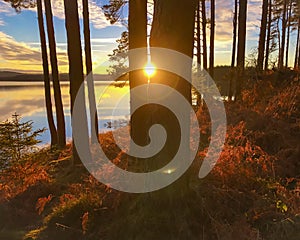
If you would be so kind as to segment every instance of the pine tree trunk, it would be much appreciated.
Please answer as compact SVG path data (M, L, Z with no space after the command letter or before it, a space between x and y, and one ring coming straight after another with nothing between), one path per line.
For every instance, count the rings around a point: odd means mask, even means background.
M197 26L196 37L197 35L197 63L198 63L200 67L201 65L201 46L202 48L201 43L201 16L200 1L198 1L197 6L197 12L196 16Z
M286 21L287 9L287 0L284 0L283 5L284 8L283 9L282 21L281 32L282 32L281 37L281 42L279 58L279 69L283 69L284 63L284 56L285 50L286 36L287 20Z
M232 53L231 68L234 68L235 64L236 54L236 50L237 34L237 26L238 20L237 22L238 18L237 20L238 14L238 0L235 0L235 7L233 21L233 40Z
M209 67L209 71L212 78L214 77L214 50L215 32L215 0L211 0L211 22L210 39L210 54Z
M300 30L300 18L298 18L298 22L297 37L296 43L295 56L294 65L294 69L298 69L299 55L299 46Z
M206 7L205 0L201 0L201 4L202 22L202 27L203 45L203 67L206 71L208 69L207 65L207 49L206 26L207 22L206 13Z
M247 9L247 0L240 0L239 9L239 15L238 22L239 20L238 31L238 45L237 62L237 66L242 70L244 70L245 64L245 60L246 40L246 29Z
M45 31L44 26L43 15L42 4L42 0L37 0L37 6L38 22L39 30L41 45L41 49L43 66L44 88L45 98L46 112L49 129L50 133L51 141L51 147L55 146L58 142L57 135L57 131L54 122L53 114L52 109L51 95L50 84L49 68L48 63L47 49Z
M91 134L91 139L92 143L97 143L98 141L99 126L98 125L98 118L96 102L95 97L94 82L92 64L91 43L90 39L89 12L88 4L88 0L82 0L83 8L83 19L84 31L85 53L86 70L87 80L88 91L89 107L90 112Z
M268 70L269 60L270 46L271 34L272 18L272 0L269 0L268 9L268 26L267 33L266 48L265 65L265 70Z
M155 3L155 8L151 32L150 43L151 47L158 47L171 49L193 58L194 40L194 30L196 7L197 2L192 0L188 1L174 0L173 1L157 0ZM189 144L189 139L181 139L180 129L177 122L172 115L163 108L157 106L153 115L152 123L161 123L167 131L167 140L164 148L155 159L154 166L157 167L157 163L164 163L163 166L171 160L178 150L179 143L182 142ZM162 71L158 71L152 82L164 84L169 86L179 92L191 105L191 85L187 81L172 73ZM171 197L180 199L188 190L188 172L186 174L170 186L162 190L162 194L166 194L168 197L164 200L169 201ZM190 110L185 108L183 116L185 119L186 126L179 126L185 128L189 128L190 120ZM153 52L151 56L154 62L159 62L160 56L156 56ZM174 99L170 96L166 95L169 101L178 101L178 99ZM192 60L189 67L192 71ZM160 197L162 196L158 193Z
M291 28L290 23L291 25L292 9L292 1L290 0L289 5L288 15L287 24L287 39L286 52L285 67L288 68L289 58L289 54L290 38L290 32Z
M130 0L129 3L129 50L140 48L145 48L144 55L139 58L141 59L136 59L129 56L129 61L130 67L134 69L136 65L137 67L142 61L146 66L147 60L147 0ZM131 110L136 106L139 105L139 96L135 96L132 90L136 87L143 84L147 83L147 79L142 70L137 70L129 73L130 95L131 122L131 137L135 142L137 144L142 146L148 144L147 120L146 120L148 115L147 110L147 106L142 109L138 109L135 113Z
M257 67L258 71L262 71L263 70L263 66L265 50L266 31L267 29L268 5L268 0L263 0L262 11L262 15L261 24L259 41L258 54Z
M245 61L246 41L246 36L247 28L246 30L247 10L247 0L240 0L239 9L239 13L238 22L239 20L238 29L238 43L237 62L237 66L239 71L239 75L238 80L236 83L236 91L237 97L239 97L241 93L241 89L243 84L243 78L245 65Z
M54 92L55 106L56 110L57 126L58 141L58 145L60 148L64 148L66 144L66 138L65 121L63 108L59 78L57 58L56 47L55 36L54 32L53 19L52 9L50 0L44 0L45 6L46 19L47 27L48 37L50 52L50 59L52 72L52 76Z
M87 150L89 147L89 141L85 100L84 88L81 88L82 84L84 84L84 79L82 57L82 53L80 33L79 19L78 12L78 5L77 0L64 0L65 16L65 20L67 36L68 49L69 69L70 91L71 105L72 125L73 137L75 131L79 131L82 133L80 143L84 145L82 148ZM73 138L73 160L75 165L81 162L80 158L78 154L76 146ZM75 98L77 107L76 109L80 114L80 127L77 121L75 125L75 120L79 120L73 118L74 114L74 108ZM86 153L86 155L90 154L89 149ZM88 158L90 156L84 156Z

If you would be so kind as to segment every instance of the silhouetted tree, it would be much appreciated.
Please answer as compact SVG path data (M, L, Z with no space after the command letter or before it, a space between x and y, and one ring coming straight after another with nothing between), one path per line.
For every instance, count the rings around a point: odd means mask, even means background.
M238 44L237 51L238 49L237 56L237 66L239 71L241 75L243 75L245 66L245 61L246 41L246 34L247 30L246 26L247 18L247 0L240 0L239 5L239 12L238 23L239 21L238 28ZM237 96L239 96L241 92L241 90L243 78L244 77L240 76L236 82L236 92Z
M140 48L144 48L144 55L140 57L140 59L133 58L129 56L129 63L130 67L134 68L141 62L147 63L147 4L147 0L129 0L129 24L128 22L129 29L129 50ZM145 118L148 114L140 109L134 113L132 110L136 104L139 105L139 97L134 95L131 90L130 96L131 122L131 136L134 141L139 145L143 145L147 144L148 138L147 134L144 129L145 127ZM148 81L144 75L143 70L137 70L129 72L129 78L130 90L138 86L146 83Z
M270 49L271 34L272 20L272 0L268 0L268 25L267 30L266 47L265 64L265 70L269 69L268 68L269 63Z
M197 2L196 19L196 40L197 58L197 62L200 66L201 64L201 50L202 46L201 41L201 5L200 1Z
M237 33L238 14L238 0L235 0L234 10L233 23L233 39L232 52L231 67L233 68L235 66L236 52Z
M214 51L215 33L215 0L211 0L211 21L210 38L210 51L209 66L209 70L211 77L214 77Z
M266 33L267 29L268 5L268 0L263 0L262 11L261 23L259 40L258 53L257 67L258 71L262 71L263 69L264 59L265 53L265 49Z
M51 147L52 147L58 143L58 139L56 127L54 123L53 113L52 110L51 91L49 71L49 67L47 49L45 32L44 25L43 17L42 0L37 0L37 6L38 22L40 38L41 45L41 49L43 65L44 88L45 97L46 113L49 128L51 140Z
M206 11L206 7L205 0L199 0L201 1L201 5L202 23L202 28L203 44L203 67L206 71L207 69L207 48L206 31L207 24Z
M281 31L281 43L279 53L278 67L281 69L283 68L284 64L284 57L286 42L286 38L287 20L287 4L288 0L283 0L282 4L283 4L282 18Z
M57 58L56 45L54 29L53 22L53 16L52 12L51 1L49 0L44 0L46 17L47 29L49 45L50 53L50 58L52 74L53 85L54 93L55 106L56 110L57 126L58 141L58 145L60 148L64 148L66 144L65 121L62 101L60 84L59 77Z
M245 60L246 40L246 34L247 30L246 26L247 18L247 0L240 0L239 5L239 12L238 23L239 21L238 28L238 44L237 61L237 65L239 69L243 71L245 66Z
M157 0L155 2L154 14L151 32L150 43L151 47L158 47L171 49L177 51L190 57L193 58L194 40L194 31L195 17L197 2L192 0L187 1L175 0L171 1ZM156 106L153 112L152 123L161 123L167 131L167 141L165 147L158 155L153 163L154 168L161 164L163 165L170 161L174 155L173 154L177 152L180 141L189 143L189 139L179 139L183 136L178 135L179 128L177 123L171 115L162 107ZM159 71L150 82L165 84L175 89L191 103L191 87L190 83L176 75L165 71ZM187 175L184 176L169 188L173 194L177 191L179 199L182 192L183 194L188 186L186 185ZM189 127L190 117L190 109L184 109L185 112L183 116L187 125L182 127ZM151 52L151 57L154 63L160 61L160 56ZM165 96L170 101L176 101L176 99L171 99L171 97ZM190 72L192 68L192 60L190 66Z
M83 66L82 59L82 51L80 35L80 29L78 11L78 5L77 0L64 0L65 16L68 48L69 68L70 91L71 103L72 127L73 133L80 128L82 133L81 140L81 144L84 144L83 148L87 149L89 141L87 120L84 89L85 88L81 87L84 82ZM75 98L77 102L77 107L76 111L80 111L80 126L74 125L74 108ZM80 159L73 139L73 160L75 164L80 163ZM89 152L86 153L89 154Z
M98 121L98 117L95 97L94 82L92 64L91 44L90 37L90 30L89 15L88 0L82 0L83 8L83 19L84 31L85 53L86 70L87 80L88 91L89 107L90 111L91 133L91 137L92 143L94 143L98 142L98 134L99 130Z

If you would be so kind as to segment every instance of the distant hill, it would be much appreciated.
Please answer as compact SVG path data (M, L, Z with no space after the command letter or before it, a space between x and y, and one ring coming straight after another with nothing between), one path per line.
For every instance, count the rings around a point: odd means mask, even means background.
M43 81L43 75L41 74L29 74L16 72L6 71L0 71L0 81L12 81L21 82L25 81L32 82L39 82ZM108 75L104 74L95 74L94 76L94 80L97 81L105 81L109 80L110 77ZM60 81L69 81L69 75L67 74L60 74Z

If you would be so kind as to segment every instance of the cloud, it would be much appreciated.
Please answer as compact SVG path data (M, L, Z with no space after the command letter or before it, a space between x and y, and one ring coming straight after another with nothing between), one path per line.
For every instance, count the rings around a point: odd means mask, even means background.
M95 0L89 0L89 11L90 21L93 25L95 28L99 29L111 26L110 22L107 20L102 10L100 5L95 2ZM60 19L65 19L64 4L64 0L53 0L51 1L52 7L52 11L54 16ZM8 16L11 15L16 14L14 10L12 9L11 5L5 2L0 2L0 13L3 13ZM82 20L82 1L78 1L78 8L79 16ZM27 9L31 11L36 11L35 7L32 9ZM117 24L116 24L115 26L122 26Z
M40 46L36 46L34 47L27 44L23 42L18 42L12 37L0 31L0 68L6 69L23 70L30 70L32 71L37 70L41 71L42 63L40 50ZM60 67L63 67L67 65L67 57L65 52L59 49L57 54Z

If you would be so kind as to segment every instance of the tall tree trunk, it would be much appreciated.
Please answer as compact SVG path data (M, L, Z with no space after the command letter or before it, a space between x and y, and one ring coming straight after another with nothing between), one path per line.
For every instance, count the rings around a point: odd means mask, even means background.
M53 114L52 109L51 95L49 70L48 61L47 49L45 32L44 25L43 17L42 0L37 0L37 8L38 20L39 32L40 36L41 48L43 67L44 87L45 99L46 111L48 124L50 133L51 141L51 147L55 146L58 142L57 135L57 131L54 122Z
M196 18L197 28L196 33L197 39L196 37L197 41L197 62L201 67L201 46L202 48L201 39L201 16L200 1L198 1L197 6Z
M235 0L235 5L233 21L233 38L232 53L231 68L234 68L235 64L236 54L236 50L237 34L237 28L238 18L237 20L238 14L238 0Z
M288 10L287 27L287 39L286 48L286 52L285 67L288 68L289 58L289 54L290 38L291 25L292 9L292 0L289 0L289 5L288 3L289 8Z
M89 107L90 112L91 134L91 139L92 143L97 143L98 141L99 126L98 125L98 117L95 97L94 82L92 64L91 44L90 37L90 30L89 15L88 0L82 0L83 8L83 19L84 31L85 53L86 70L87 80L88 91Z
M66 138L65 121L63 108L59 78L57 59L56 46L55 36L54 32L53 19L52 11L51 2L50 0L44 0L45 6L46 19L47 27L48 37L50 52L50 59L52 72L52 76L54 92L55 106L56 110L57 126L58 141L58 145L60 148L64 148L66 144Z
M142 61L146 66L147 60L147 0L129 0L129 50L139 48L145 48L144 55L139 58L141 59L136 59L129 56L129 61L130 67L135 68L135 66L139 66ZM137 70L129 73L130 93L131 124L131 137L135 142L137 144L142 146L148 144L148 134L145 128L146 123L145 123L147 115L147 110L143 109L138 109L135 113L132 111L139 103L139 96L134 96L132 89L140 85L147 83L147 80L142 70Z
M294 65L294 69L298 69L299 55L299 44L300 38L299 40L300 36L300 16L298 19L297 39L296 42L295 56Z
M246 34L247 30L246 26L247 18L247 0L240 0L239 7L239 13L238 22L239 20L238 29L238 43L237 62L237 66L240 73L240 75L237 82L236 83L236 89L237 97L239 97L241 93L242 84L245 65L245 61L246 41Z
M214 50L215 32L215 0L211 0L211 22L210 39L210 54L209 67L209 71L212 78L214 77Z
M86 145L82 147L87 150L89 146L89 140L86 114L86 110L84 88L80 88L84 83L84 79L82 57L82 53L80 33L79 19L78 12L78 5L77 0L64 0L65 16L65 20L67 36L68 49L69 69L70 91L71 105L72 125L73 137L75 131L79 131L80 128L81 136L80 143ZM73 160L75 164L80 163L80 158L77 151L76 144L74 144L74 138L73 141ZM74 108L75 98L76 100L77 112L76 116L78 117L78 111L80 116L80 126L78 126L78 119L74 119ZM89 149L86 154L88 155L90 154Z
M235 5L233 21L233 41L232 50L231 69L231 75L229 79L228 90L228 98L230 102L232 99L233 93L232 89L233 84L233 80L236 80L235 74L236 76L236 71L234 71L236 55L237 36L237 32L238 14L238 0L235 0Z
M201 4L202 22L202 27L203 45L203 67L206 71L208 69L207 58L207 49L206 26L207 22L206 13L206 5L205 0L201 0Z
M242 70L244 70L245 65L245 61L246 41L246 34L247 28L246 30L247 11L247 0L240 0L239 7L239 12L238 23L239 21L238 30L238 43L237 62L237 66Z
M171 49L193 58L194 40L194 28L196 8L197 2L193 0L187 1L176 0L170 1L160 0L156 0L150 40L151 47L158 47ZM164 108L157 106L153 115L153 123L162 123L167 132L167 141L164 148L159 154L154 164L168 163L178 151L179 142L184 142L189 144L189 139L181 139L180 129L177 122L172 115L167 112ZM158 71L153 80L153 82L167 85L179 92L191 105L191 87L190 83L176 75L168 72ZM186 174L162 192L169 194L174 197L180 198L188 189L187 181L188 179L188 172ZM184 109L184 114L182 114L185 120L186 126L179 126L185 129L189 129L190 121L190 109ZM160 56L156 56L153 52L151 56L154 62L158 62L161 61ZM179 101L177 99L172 99L172 96L165 95L169 102ZM192 71L192 60L189 67Z
M287 16L287 1L289 0L284 0L283 5L284 3L283 8L282 22L281 31L282 31L281 38L281 44L279 58L279 69L283 69L284 63L284 57L285 49L286 37L287 19L286 14Z
M270 48L271 34L272 18L272 0L269 0L268 9L268 25L267 32L266 49L265 64L265 68L263 69L267 70L268 68L269 62Z
M262 71L263 70L263 66L265 51L265 46L266 34L267 26L268 8L268 0L263 0L262 11L262 15L260 31L259 43L258 50L258 54L257 67L258 71Z

